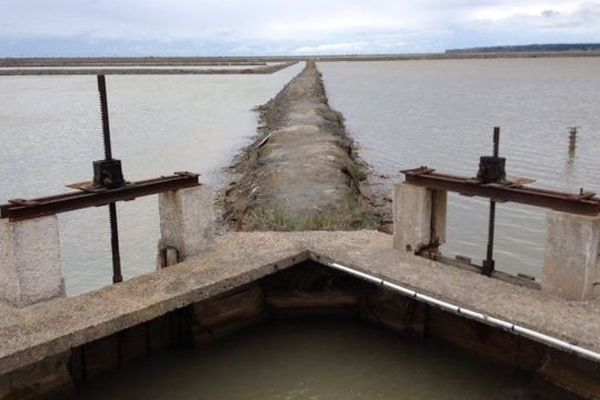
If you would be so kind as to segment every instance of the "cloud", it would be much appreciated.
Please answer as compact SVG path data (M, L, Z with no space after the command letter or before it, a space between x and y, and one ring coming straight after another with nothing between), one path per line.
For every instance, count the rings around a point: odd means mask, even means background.
M496 6L483 7L473 11L470 17L474 24L488 24L488 29L499 28L517 29L517 31L534 33L535 28L549 28L561 29L585 26L589 33L593 33L587 40L598 40L600 36L600 2L556 1L549 3L535 1L502 7Z
M370 47L371 43L364 41L359 42L348 42L336 43L322 44L314 46L305 46L298 48L293 51L296 54L339 54L361 52Z
M549 18L554 17L560 15L560 12L555 10L549 9L545 9L547 10L542 11L541 15L544 17Z
M378 17L353 15L341 16L331 15L326 17L310 18L304 20L276 21L271 22L260 28L258 32L258 36L265 39L275 38L282 39L289 39L301 37L305 39L312 39L330 35L343 34L348 34L366 32L374 33L383 31L404 29L404 27L399 20L382 16Z
M600 41L600 0L579 1L557 0L425 0L418 1L386 0L259 0L247 1L233 0L0 0L0 55L62 55L66 53L83 55L160 54L192 55L205 54L223 55L336 53L345 52L367 53L418 52L442 51L447 48L496 44L522 44L538 42L574 41L585 42Z

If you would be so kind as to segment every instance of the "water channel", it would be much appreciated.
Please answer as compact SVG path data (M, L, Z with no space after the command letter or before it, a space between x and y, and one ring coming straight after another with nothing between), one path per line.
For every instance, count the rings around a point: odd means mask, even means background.
M351 321L331 321L327 322L271 322L227 337L206 350L197 351L180 349L150 356L92 380L84 386L78 398L85 400L105 399L116 400L142 399L167 400L209 399L214 400L337 400L430 400L434 399L455 400L522 400L531 399L528 386L528 378L513 370L437 344L401 338L391 333Z
M222 182L220 172L231 160L237 151L252 139L256 131L257 115L252 109L278 93L284 85L302 69L304 64L300 63L270 75L146 75L108 76L107 81L114 157L122 160L125 177L131 181L156 177L183 170L203 173L202 181L219 188ZM0 78L0 175L4 178L0 190L0 203L15 198L30 198L65 192L64 184L90 180L92 176L92 161L103 158L100 116L95 76L5 76ZM110 284L112 273L107 209L103 207L61 214L59 219L65 280L68 294L77 294ZM125 279L153 270L159 233L157 195L118 204L123 275Z
M534 178L540 186L572 191L600 189L599 163L600 115L600 58L558 58L554 59L514 59L320 63L331 104L344 114L349 132L357 141L361 156L374 167L376 174L384 174L386 191L391 191L392 183L401 179L399 170L427 164L442 171L474 176L479 156L490 152L492 126L502 126L501 154L507 157L508 175ZM113 76L108 79L114 154L122 160L127 180L147 178L186 169L204 173L204 180L218 187L222 183L218 172L255 133L256 115L251 108L268 100L301 69L301 63L271 75L201 76ZM90 179L92 160L102 158L97 98L94 77L82 76L40 77L0 77L0 175L6 178L0 190L0 202L15 197L27 198L61 192L64 184ZM60 216L67 292L77 294L110 283L110 257L105 209L89 209ZM498 206L496 251L497 269L539 277L543 251L544 211L528 207L506 204ZM123 266L126 279L152 269L158 232L155 196L120 205ZM450 196L447 253L465 255L477 262L484 256L488 202L454 195ZM575 153L568 150L568 128L580 127Z
M319 63L331 105L345 115L348 132L358 141L361 156L374 167L376 173L389 177L384 184L389 192L393 183L402 180L401 170L427 165L441 172L475 176L480 155L491 155L493 126L502 127L500 153L507 158L507 175L534 178L538 186L577 193L581 187L598 192L600 186L600 58L531 58L527 59L437 60L382 62L341 62ZM500 204L497 211L496 250L496 268L515 274L520 273L540 278L545 228L545 212L539 209L511 204ZM448 242L442 251L471 257L478 264L485 256L488 214L488 201L451 195L449 201ZM569 129L577 125L579 133L575 152L569 152Z
M358 141L362 155L379 174L387 175L386 187L400 179L399 170L425 164L447 171L470 175L476 171L478 156L490 152L492 127L499 124L503 129L501 151L508 159L508 174L537 178L540 185L566 190L600 188L598 145L600 130L600 59L548 59L534 60L436 61L321 63L331 104L345 114L350 134ZM436 343L407 339L348 320L310 323L271 322L227 337L205 350L180 349L149 356L91 380L81 390L81 399L314 399L477 399L529 400L528 378L504 367ZM126 177L131 181L187 169L203 173L203 180L219 188L222 183L220 171L256 132L256 114L251 109L274 96L303 66L297 65L271 75L223 76L115 76L108 79L114 154L123 161ZM99 115L94 77L60 77L0 77L0 176L4 176L0 199L35 197L63 191L63 184L90 179L92 160L102 158ZM107 212L104 207L60 215L66 281L70 295L109 284L111 275ZM543 213L527 207L500 205L498 216L498 264L501 269L538 276L543 242ZM126 278L152 270L159 227L156 196L119 205L124 272ZM487 202L451 196L448 251L481 258L484 251ZM576 153L570 155L567 148L568 126L581 126Z

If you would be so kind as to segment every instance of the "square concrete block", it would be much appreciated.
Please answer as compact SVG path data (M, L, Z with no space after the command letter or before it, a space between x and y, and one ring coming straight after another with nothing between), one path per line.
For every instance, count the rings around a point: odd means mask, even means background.
M547 217L547 227L543 268L542 275L542 290L570 300L584 300L598 297L598 284L600 280L598 257L600 234L600 217L592 217L554 211L549 211Z
M440 245L446 242L447 213L447 191L441 190L431 190L432 202L431 240L435 241Z
M166 249L176 249L180 260L196 255L211 248L214 243L215 227L214 192L211 187L204 185L163 193L159 194L159 205L161 236L159 247L159 251Z
M64 280L62 275L60 243L59 239L58 222L56 216L47 216L23 221L10 221L6 219L0 220L0 299L18 307L22 307L27 305L65 295Z
M431 192L426 188L405 183L401 183L394 186L393 207L394 236L393 240L394 248L403 250L413 253L424 246L430 244L432 220L431 218L432 212L432 199Z

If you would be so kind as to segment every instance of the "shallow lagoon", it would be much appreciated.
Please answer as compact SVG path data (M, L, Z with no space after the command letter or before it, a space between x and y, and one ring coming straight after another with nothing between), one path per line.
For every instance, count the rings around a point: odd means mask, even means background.
M149 178L184 170L202 173L201 180L217 187L221 186L220 170L230 162L235 153L255 135L258 116L252 109L275 95L304 65L300 63L270 75L107 76L113 155L122 160L125 177L130 181ZM98 97L95 76L68 76L20 77L0 77L0 176L4 177L0 190L0 203L12 198L29 198L65 192L64 184L90 180L92 176L92 161L103 158ZM76 294L111 284L112 272L107 208L99 208L61 214L59 218L65 278L68 294ZM159 232L157 195L118 204L122 263L124 279L154 270Z
M492 127L502 127L500 153L507 158L507 174L514 176L535 178L538 186L578 192L581 187L598 193L600 185L600 58L532 58L527 59L447 60L319 63L331 105L344 114L348 131L359 143L361 156L374 167L377 173L390 176L384 183L390 194L392 183L402 180L401 170L427 165L440 171L469 176L476 175L480 155L492 154ZM501 204L497 206L496 245L495 257L497 268L512 273L523 273L536 277L540 277L545 227L545 213L539 209L511 204ZM443 251L468 256L478 263L484 258L487 235L488 201L451 195L449 199L448 243ZM580 126L576 152L569 155L568 146L569 126Z

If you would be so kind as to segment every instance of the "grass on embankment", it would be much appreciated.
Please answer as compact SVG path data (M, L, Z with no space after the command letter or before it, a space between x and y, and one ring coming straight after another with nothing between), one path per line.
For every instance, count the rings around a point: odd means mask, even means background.
M377 229L380 222L371 210L353 193L349 193L342 205L334 210L323 211L304 217L295 217L282 203L272 207L262 206L254 209L245 217L246 229L250 230L269 231L296 231L319 230L348 230Z

